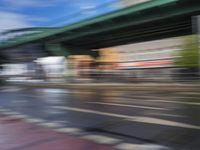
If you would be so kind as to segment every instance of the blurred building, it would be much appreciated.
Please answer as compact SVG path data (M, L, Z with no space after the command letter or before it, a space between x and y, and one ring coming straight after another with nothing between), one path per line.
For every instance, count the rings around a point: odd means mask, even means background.
M106 66L110 66L112 70L113 69L117 69L114 67L118 67L117 66L120 61L120 55L118 51L114 48L102 48L104 49L100 49L99 52L99 58L98 56L97 61L102 65Z
M49 79L54 79L52 80L58 79L64 76L67 66L67 65L65 57L61 56L57 57L56 56L53 56L49 57L45 57L39 58L36 60L35 61L37 64L36 68L35 68L37 72L37 74L40 74Z
M156 78L164 78L172 76L176 71L175 58L180 56L177 55L179 50L182 43L182 39L180 38L171 38L169 39L159 40L147 42L132 44L125 45L114 47L114 48L120 56L120 62L118 65L118 69L126 70L130 70L133 72L134 76L141 78L151 77Z
M67 76L71 78L71 80L84 79L89 79L90 77L90 73L94 59L92 56L88 55L71 55L67 57L68 62L69 66L68 64L68 69Z

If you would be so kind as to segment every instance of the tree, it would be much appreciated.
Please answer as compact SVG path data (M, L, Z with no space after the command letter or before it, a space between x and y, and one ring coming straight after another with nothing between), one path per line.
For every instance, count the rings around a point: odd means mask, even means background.
M178 67L182 68L184 72L185 73L190 74L192 76L197 75L199 66L199 52L198 37L195 35L191 35L183 38L183 46L182 44L181 49L178 54L179 58L178 56L175 61Z
M183 68L198 68L199 64L199 56L198 47L197 36L193 35L185 37L184 37L183 41L183 45L181 47L181 51L180 49L179 56L181 57L178 57L176 63L177 61L177 65Z

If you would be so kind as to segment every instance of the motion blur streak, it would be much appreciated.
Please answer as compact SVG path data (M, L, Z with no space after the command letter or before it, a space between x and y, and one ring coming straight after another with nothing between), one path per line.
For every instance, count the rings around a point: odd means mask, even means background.
M51 150L199 150L200 144L200 63L200 42L199 38L200 28L200 1L192 0L76 0L51 0L47 1L33 0L22 0L18 1L6 0L0 0L0 127L0 150L42 150L46 149Z

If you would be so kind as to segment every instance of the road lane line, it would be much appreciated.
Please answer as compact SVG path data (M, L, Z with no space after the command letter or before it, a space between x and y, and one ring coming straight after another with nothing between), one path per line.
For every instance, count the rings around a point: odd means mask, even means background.
M179 115L172 114L162 113L158 112L160 113L156 113L152 112L151 114L151 112L146 114L150 115L163 116L174 117L178 117L183 118L187 116Z
M124 104L116 103L111 103L97 102L86 102L88 103L102 105L117 106L123 107L138 108L146 109L159 110L170 110L166 108L151 107L147 106L133 105Z
M137 119L127 119L130 121L135 121L137 122L148 123L162 125L177 127L185 128L196 129L200 130L200 126L190 124L184 123L173 121L162 119L155 118L149 117L137 117Z
M158 102L171 103L182 104L191 105L195 105L200 106L200 103L194 102L188 102L178 101L174 101L160 100L145 100L143 101L154 102Z
M163 125L168 126L178 127L185 128L196 129L200 130L200 126L198 126L190 124L183 123L172 121L167 120L163 119L159 119L150 117L134 116L124 115L111 113L98 111L94 110L79 108L74 107L60 106L55 106L55 108L60 109L71 111L79 112L90 113L100 115L114 117L126 119L129 121L138 122L153 124Z
M81 138L96 142L96 143L105 144L115 144L121 141L120 139L117 139L105 136L101 135L84 135L86 136L82 136Z

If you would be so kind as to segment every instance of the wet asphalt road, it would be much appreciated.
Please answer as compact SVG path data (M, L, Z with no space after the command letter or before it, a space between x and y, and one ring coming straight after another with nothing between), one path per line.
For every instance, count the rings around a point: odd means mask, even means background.
M80 91L61 89L43 89L29 88L7 87L2 87L0 91L0 105L2 108L6 108L13 111L28 115L34 118L46 120L48 122L55 122L60 124L64 127L80 128L86 131L95 134L100 134L111 137L121 139L126 142L135 144L154 143L168 146L169 147L191 150L199 150L200 144L200 94L196 93L148 92L126 92L104 90L98 91L94 90L92 91L84 90Z

